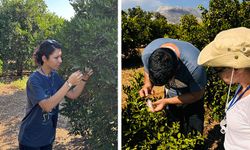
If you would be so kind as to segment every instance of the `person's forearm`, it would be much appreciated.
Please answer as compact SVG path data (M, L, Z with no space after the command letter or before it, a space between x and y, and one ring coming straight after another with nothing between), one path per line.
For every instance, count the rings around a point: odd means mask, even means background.
M86 82L87 81L81 81L81 83L75 86L72 90L72 99L77 99L75 98L79 97L83 90L85 86Z
M202 91L191 93L181 94L183 95L173 97L171 98L165 98L164 100L166 104L188 104L193 103L201 99L204 93L203 89Z
M47 99L40 101L39 104L44 111L49 112L62 101L64 97L70 88L67 84L66 81L64 84L54 95Z
M144 85L148 87L150 87L148 86L152 87L152 84L149 78L149 74L145 71L144 72Z

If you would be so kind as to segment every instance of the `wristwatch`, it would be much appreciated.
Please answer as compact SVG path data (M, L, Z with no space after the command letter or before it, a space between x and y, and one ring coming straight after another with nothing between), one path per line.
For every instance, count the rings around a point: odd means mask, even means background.
M66 82L69 88L73 87L72 86L72 84L67 80Z

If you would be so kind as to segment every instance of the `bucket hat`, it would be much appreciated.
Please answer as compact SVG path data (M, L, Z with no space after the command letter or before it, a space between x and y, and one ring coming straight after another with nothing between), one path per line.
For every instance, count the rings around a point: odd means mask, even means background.
M216 35L215 39L204 48L200 53L198 59L198 64L201 65L209 66L214 67L221 67L242 68L246 68L250 67L250 29L243 27L237 27L239 28L234 28L222 31L218 34Z

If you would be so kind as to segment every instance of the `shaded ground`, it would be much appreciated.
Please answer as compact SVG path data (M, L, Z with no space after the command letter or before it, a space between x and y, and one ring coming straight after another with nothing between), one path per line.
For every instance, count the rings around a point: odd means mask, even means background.
M13 149L18 149L18 144L17 137L19 130L20 122L23 117L25 111L26 99L26 95L25 91L19 91L13 87L6 86L0 88L0 150ZM81 137L79 136L73 136L68 135L68 130L69 124L67 124L67 120L64 116L59 116L58 126L56 140L54 144L54 149L58 150L69 149L75 149L79 150L84 148L84 141L81 141Z

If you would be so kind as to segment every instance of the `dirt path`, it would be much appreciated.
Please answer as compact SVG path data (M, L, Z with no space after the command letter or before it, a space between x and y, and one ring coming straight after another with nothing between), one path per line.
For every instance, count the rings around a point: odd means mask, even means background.
M19 131L20 123L20 122L23 117L25 111L26 99L26 95L25 91L13 91L15 92L5 93L0 93L0 150L7 150L18 149L18 145L17 136ZM70 149L83 149L83 140L82 142L80 136L70 136L68 135L68 131L67 129L69 126L68 122L66 118L60 115L59 117L58 124L56 140L54 144L54 148L55 150Z

